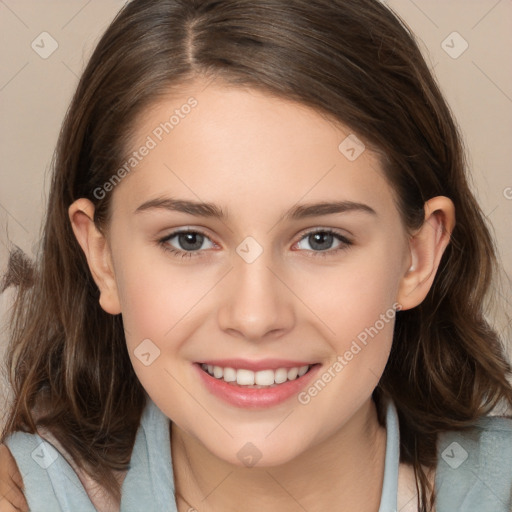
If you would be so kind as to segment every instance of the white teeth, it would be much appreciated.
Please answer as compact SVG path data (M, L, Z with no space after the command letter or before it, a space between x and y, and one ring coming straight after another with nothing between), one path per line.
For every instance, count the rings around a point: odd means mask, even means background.
M255 384L259 385L268 386L274 384L274 373L276 373L272 370L262 370L264 371L259 371L255 373Z
M311 365L289 368L280 368L274 371L270 369L267 370L253 371L245 369L234 369L230 367L225 368L218 366L202 364L203 370L207 371L211 376L229 383L235 383L241 386L259 386L268 387L283 383L289 380L294 380L301 377L309 371Z
M286 382L288 378L287 374L288 372L286 368L278 368L280 369L276 370L274 379L276 384L280 384Z
M237 379L237 371L232 368L226 367L228 368L224 368L224 372L223 377L226 382L235 382Z
M240 369L238 370L237 371L237 384L242 385L254 385L255 381L255 374L253 371L244 369Z
M307 371L309 367L310 366L306 365L301 367L300 367L298 371L298 376L300 377L304 375Z
M298 373L298 368L296 367L289 369L287 374L288 380L293 380L297 377Z

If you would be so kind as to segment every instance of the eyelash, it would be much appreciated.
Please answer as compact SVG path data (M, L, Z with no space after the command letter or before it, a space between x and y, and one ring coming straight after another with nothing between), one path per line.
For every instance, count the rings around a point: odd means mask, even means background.
M320 251L306 251L314 254L309 254L308 257L326 257L335 255L347 249L354 244L341 234L328 228L309 231L300 238L299 242L317 233L332 235L342 243L338 248L330 250ZM211 241L209 237L204 233L198 230L184 230L175 232L157 241L164 251L171 253L175 257L179 257L184 258L201 256L202 251L184 251L176 249L168 245L169 240L181 234L199 234Z

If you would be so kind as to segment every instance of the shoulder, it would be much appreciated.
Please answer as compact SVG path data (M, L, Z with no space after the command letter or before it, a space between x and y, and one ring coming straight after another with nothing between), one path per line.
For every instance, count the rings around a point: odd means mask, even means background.
M487 416L479 419L469 429L445 432L439 435L437 448L438 462L436 474L436 487L438 491L438 512L446 510L454 510L462 512L509 512L512 508L512 418L496 416Z
M497 416L485 416L476 421L470 428L463 430L444 432L438 437L438 453L448 466L453 469L464 465L468 466L472 463L478 463L478 468L482 470L486 468L498 470L512 478L512 418ZM465 464L467 460L469 464Z
M26 500L32 512L58 511L71 509L86 512L94 512L94 507L87 495L77 475L69 464L64 455L51 443L37 434L31 434L18 431L8 436L4 442L10 451L17 464L24 484Z

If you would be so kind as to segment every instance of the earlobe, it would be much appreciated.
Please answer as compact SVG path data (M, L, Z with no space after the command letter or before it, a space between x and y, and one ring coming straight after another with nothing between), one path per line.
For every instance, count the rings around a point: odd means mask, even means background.
M448 198L443 196L436 196L425 203L425 219L423 225L409 240L409 246L411 257L406 271L401 281L397 299L403 310L410 309L420 304L426 297L432 285L444 252L450 241L450 237L455 225L455 208L452 201Z
M81 198L74 202L68 209L68 213L74 234L86 257L90 271L94 280L100 291L100 297L99 302L102 308L108 313L115 315L121 312L120 304L109 245L105 236L99 231L94 222L94 206L92 202L85 198Z

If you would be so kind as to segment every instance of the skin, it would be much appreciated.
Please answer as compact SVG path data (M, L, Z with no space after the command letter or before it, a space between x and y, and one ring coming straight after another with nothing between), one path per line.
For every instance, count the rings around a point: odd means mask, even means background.
M206 391L191 364L200 360L233 357L257 360L273 357L323 364L319 376L350 348L352 341L398 302L403 310L419 305L427 295L455 223L454 205L447 197L434 197L425 204L425 225L415 233L407 233L395 205L393 191L383 175L377 155L367 149L354 161L349 161L337 148L351 131L307 107L252 90L229 87L217 81L207 85L199 79L181 94L161 100L137 122L132 149L138 148L161 122L194 95L199 104L113 189L111 222L103 234L94 226L94 205L82 198L69 207L70 220L101 294L100 304L109 314L122 314L129 353L139 380L158 407L171 419L171 440L176 485L180 512L193 508L199 511L316 511L333 509L375 512L379 507L384 469L386 430L379 426L371 395L385 367L392 342L393 321L388 322L318 395L304 406L294 397L270 409L241 409L223 402ZM160 208L133 213L145 201L165 197L215 203L230 215L225 220L201 217ZM298 204L345 200L366 204L376 212L353 211L295 220L282 220L283 213ZM179 237L158 243L179 229L205 233L199 255L181 259L164 250L164 246L187 251ZM250 235L264 251L253 263L247 263L235 250ZM148 367L141 363L133 351L147 338L161 353ZM248 441L256 446L262 457L253 468L246 467L236 455ZM321 228L333 230L353 243L347 246L337 238L320 240L321 250L310 233Z
M16 511L29 512L28 505L23 494L23 481L15 460L7 447L3 443L0 447L0 512L14 512Z

